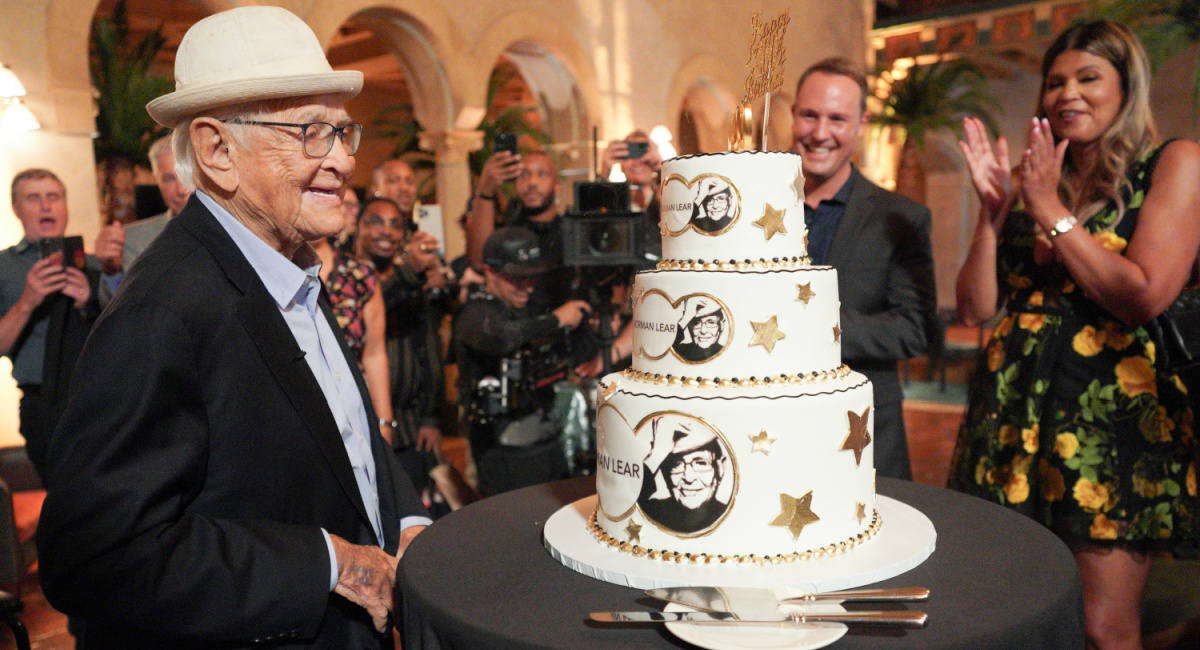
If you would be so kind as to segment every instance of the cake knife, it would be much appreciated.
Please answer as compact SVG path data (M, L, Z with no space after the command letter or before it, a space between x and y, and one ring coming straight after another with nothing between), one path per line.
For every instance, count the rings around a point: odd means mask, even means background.
M897 625L909 628L923 628L927 621L927 613L915 611L877 611L795 614L760 612L749 619L730 612L681 612L629 611L625 612L595 612L590 614L591 620L606 623L665 623L676 622L714 624L792 624L827 623L883 625Z
M646 594L652 597L706 611L749 612L773 611L783 605L801 605L822 602L870 602L893 601L921 601L929 598L929 589L917 587L864 589L831 592L802 594L797 596L779 596L775 590L767 588L737 587L711 587L694 586L645 590Z

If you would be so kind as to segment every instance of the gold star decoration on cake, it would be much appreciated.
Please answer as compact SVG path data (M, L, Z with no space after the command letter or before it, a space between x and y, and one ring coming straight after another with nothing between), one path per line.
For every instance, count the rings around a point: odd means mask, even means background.
M777 440L769 436L765 430L756 435L747 435L752 443L752 449L751 453L760 452L765 455L769 455L772 443Z
M777 210L768 204L765 204L764 215L751 223L763 229L767 242L776 234L781 234L786 235L787 231L783 224L783 219L786 209L781 210Z
M618 389L618 381L615 380L608 383L600 383L598 386L598 391L601 402L605 401Z
M865 504L861 503L856 503L855 515L854 516L857 520L860 526L866 517Z
M797 540L804 527L821 519L811 510L812 492L811 490L798 499L784 493L780 493L781 513L769 525L774 526L786 527L793 536L793 541Z
M835 323L833 327L833 334L835 343L840 342L840 337L842 333L842 329L840 328L840 324Z
M802 168L798 166L796 170L796 174L791 186L795 196L796 203L800 203L803 199L804 195L804 178Z
M852 411L847 412L849 423L849 433L842 446L840 451L853 450L857 467L860 463L863 451L871 441L871 437L867 427L870 408L869 405L860 416Z
M754 331L752 339L747 346L751 347L757 345L762 345L769 353L773 352L776 342L786 337L786 334L778 329L777 320L777 316L773 315L770 319L764 322L760 322L750 321Z
M811 282L809 283L797 284L797 288L798 294L795 300L802 301L806 306L816 294L811 288Z
M630 520L629 525L625 528L625 532L628 534L630 543L640 543L640 531L643 527Z

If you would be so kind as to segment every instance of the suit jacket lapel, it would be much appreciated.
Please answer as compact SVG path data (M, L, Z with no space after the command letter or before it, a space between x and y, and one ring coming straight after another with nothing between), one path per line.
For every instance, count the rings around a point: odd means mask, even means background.
M843 213L838 222L826 264L836 267L846 266L853 258L859 233L870 216L873 204L872 185L854 167L851 176L854 182Z
M221 266L230 280L244 295L237 309L237 316L314 440L317 444L346 495L365 522L369 521L345 447L326 399L277 307L253 268L215 218L193 197L178 219L210 252Z

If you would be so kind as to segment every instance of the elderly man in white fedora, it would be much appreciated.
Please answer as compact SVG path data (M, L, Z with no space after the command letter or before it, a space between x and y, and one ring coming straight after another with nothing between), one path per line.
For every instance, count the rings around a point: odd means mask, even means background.
M41 580L50 604L85 624L80 648L392 648L390 621L398 556L429 520L420 500L384 442L360 372L346 348L318 279L319 261L306 242L338 233L342 226L341 206L361 133L343 105L361 89L362 73L332 70L312 30L288 11L272 7L242 7L208 17L187 31L176 56L176 91L148 104L151 117L173 130L179 176L195 184L196 193L133 267L93 331L77 367L68 408L50 442L47 498L38 535Z

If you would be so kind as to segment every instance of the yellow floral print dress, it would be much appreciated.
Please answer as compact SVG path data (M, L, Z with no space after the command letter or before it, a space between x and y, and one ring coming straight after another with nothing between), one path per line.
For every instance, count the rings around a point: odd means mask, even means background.
M969 407L958 437L950 479L950 487L1010 507L1043 523L1069 543L1116 544L1137 549L1193 547L1200 528L1194 417L1183 385L1177 377L1156 372L1154 344L1143 327L1129 327L1086 298L1062 265L1036 266L1032 248L1037 231L1031 216L1015 211L1005 224L997 257L997 275L1008 313L995 329L970 388ZM1133 189L1126 198L1126 215L1118 221L1115 204L1081 225L1108 249L1123 254L1136 223L1157 155L1150 155L1132 166L1129 175Z

